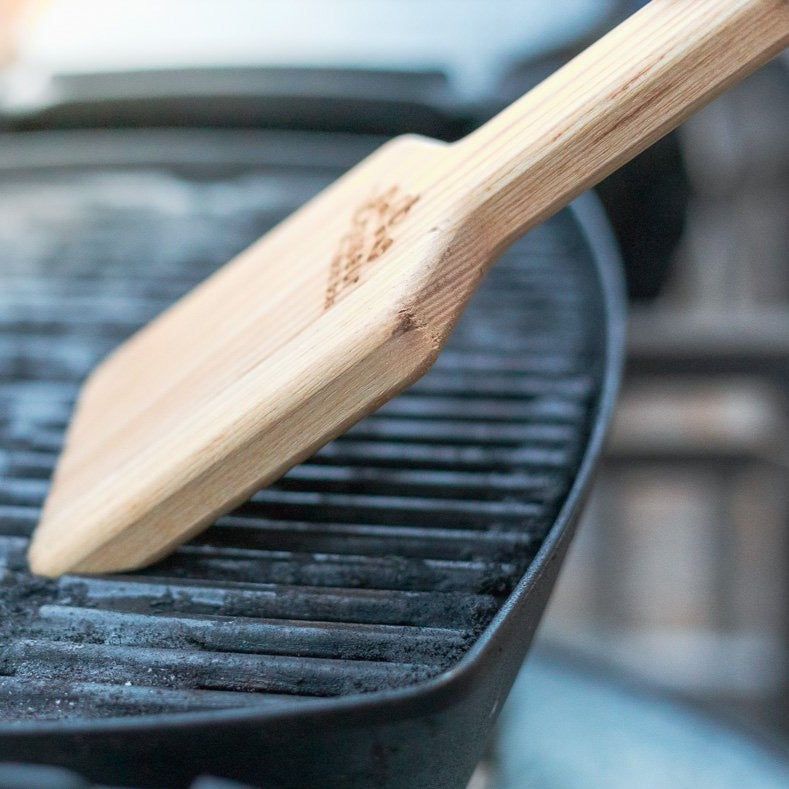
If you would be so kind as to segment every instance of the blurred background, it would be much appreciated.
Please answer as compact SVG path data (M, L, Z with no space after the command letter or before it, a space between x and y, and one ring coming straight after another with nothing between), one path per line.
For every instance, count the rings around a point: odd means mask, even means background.
M789 63L784 54L601 185L597 190L622 252L631 307L627 369L618 414L595 490L540 633L542 648L591 660L658 690L690 700L779 741L789 741L789 505L787 500L789 341ZM164 0L153 7L127 0L0 0L0 127L8 131L79 127L226 126L394 135L408 130L453 140L494 114L639 5L615 0L327 0Z

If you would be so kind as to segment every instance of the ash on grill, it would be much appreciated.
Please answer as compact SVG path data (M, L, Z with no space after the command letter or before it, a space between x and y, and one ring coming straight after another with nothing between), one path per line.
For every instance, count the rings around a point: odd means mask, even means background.
M81 377L112 347L337 175L337 157L315 162L314 147L305 146L303 160L227 171L133 167L56 168L4 174L0 183L0 239L4 253L0 286L0 720L91 718L273 704L399 687L420 681L450 667L464 654L524 573L569 489L591 424L590 413L601 373L584 325L595 317L577 226L565 213L511 249L490 276L434 370L409 390L160 564L137 573L93 578L68 576L51 583L29 577L23 559Z

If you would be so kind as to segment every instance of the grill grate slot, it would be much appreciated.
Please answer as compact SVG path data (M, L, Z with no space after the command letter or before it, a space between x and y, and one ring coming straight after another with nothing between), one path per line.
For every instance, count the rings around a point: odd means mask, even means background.
M111 348L338 173L324 166L309 175L304 166L260 167L239 176L216 171L199 179L161 169L94 167L89 174L65 168L49 174L0 176L0 210L13 212L26 232L0 227L9 265L0 272L0 721L79 719L248 706L276 708L310 698L369 692L420 682L454 665L486 626L530 564L567 493L588 434L600 384L598 349L588 330L599 308L579 228L563 214L504 254L432 371L403 394L158 565L138 572L106 577L67 576L53 583L32 579L25 570L26 543L37 519L78 387L86 372Z
M63 720L77 717L102 718L123 715L158 714L170 712L185 712L232 708L242 706L253 706L259 709L275 709L298 702L298 696L226 691L210 691L194 689L180 690L159 687L112 684L105 681L95 683L58 680L56 684L36 678L0 676L0 705L3 709L5 718L15 722L46 720Z
M296 621L265 619L237 620L231 617L202 615L176 616L169 614L144 614L54 605L46 605L41 608L36 630L57 640L155 648L171 648L175 645L218 652L257 653L389 662L401 662L406 655L411 662L432 665L445 662L447 653L456 654L468 644L468 634L459 629Z
M244 583L221 580L210 581L184 580L143 575L127 576L118 575L111 577L78 578L66 577L60 584L58 600L73 604L135 611L170 610L184 614L203 613L242 617L317 620L321 621L441 627L463 627L483 621L496 610L498 601L492 595L455 592L430 592L375 589L326 588L259 583Z
M322 491L358 494L366 491L388 495L394 494L435 498L452 498L462 495L470 499L484 501L489 499L498 500L507 495L526 495L534 499L544 498L546 492L555 487L553 476L543 473L513 472L506 474L432 470L415 470L368 467L361 469L338 465L334 466L305 464L296 468L286 477L276 484L275 489L294 491ZM28 466L27 475L36 474L37 468Z
M283 491L272 493L265 491L237 509L240 514L260 517L275 516L280 519L307 518L313 522L330 521L378 523L395 525L412 523L416 525L432 524L439 526L462 528L479 528L494 519L503 524L512 522L513 527L521 527L524 518L535 519L545 512L543 506L529 502L489 502L469 500L441 500L417 498L316 493L296 494L289 495Z
M6 660L15 662L17 678L60 680L65 665L71 680L91 682L102 681L118 685L130 684L213 690L231 690L314 696L332 696L399 687L425 679L436 673L439 668L420 664L412 664L286 656L266 654L219 653L202 650L130 647L114 644L76 644L39 638L17 640L6 650Z
M228 581L253 583L262 579L278 584L349 588L367 588L426 591L469 591L482 594L498 583L498 579L514 575L516 571L514 564L457 560L403 558L395 556L373 557L358 555L307 554L288 552L268 552L245 549L221 549L205 546L201 549L186 548L151 570L142 571L193 580L222 578Z
M429 444L407 444L403 442L366 440L352 440L343 438L322 449L312 460L317 463L333 460L344 464L365 466L370 463L398 468L427 468L439 470L453 470L505 471L509 469L541 469L565 470L576 457L571 447L558 448L527 445L512 447L491 447L433 442Z
M500 561L509 556L517 555L527 559L534 553L539 542L534 535L517 532L493 532L406 526L384 526L365 524L310 523L293 521L280 523L271 521L263 523L233 515L219 520L215 528L196 539L194 543L215 546L220 549L227 545L241 545L299 551L309 549L326 553L349 553L371 557L393 555L407 557L486 561Z

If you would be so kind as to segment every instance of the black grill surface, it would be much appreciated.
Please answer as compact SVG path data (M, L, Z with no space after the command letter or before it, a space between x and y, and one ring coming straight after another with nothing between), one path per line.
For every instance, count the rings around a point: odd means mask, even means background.
M135 573L98 577L68 575L56 581L36 579L26 571L25 556L80 381L109 350L380 142L325 135L286 135L244 132L206 135L161 132L41 134L3 140L0 159L0 721L6 724L297 704L302 700L378 691L418 683L453 666L482 632L524 574L570 489L591 428L602 379L600 299L585 237L574 215L564 212L508 251L490 275L434 369L418 383L158 565Z

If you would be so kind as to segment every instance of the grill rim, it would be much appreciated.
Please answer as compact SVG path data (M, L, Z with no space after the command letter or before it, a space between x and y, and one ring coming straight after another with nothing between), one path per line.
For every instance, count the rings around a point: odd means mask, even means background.
M88 719L73 718L55 721L0 722L0 736L7 738L35 735L43 736L143 732L217 724L290 721L309 716L315 718L346 712L364 716L365 711L380 711L384 705L391 720L414 716L414 710L435 711L459 703L470 691L477 673L498 657L502 649L513 650L502 627L528 608L530 594L539 584L554 559L570 541L581 506L590 488L596 464L602 450L619 388L624 357L625 319L625 297L620 271L620 256L597 195L589 192L576 199L569 209L589 250L599 288L604 331L601 338L604 357L600 362L601 376L599 391L590 420L592 427L572 484L557 515L525 573L484 630L455 665L430 678L408 686L327 698L297 699L290 708L285 704L277 709L256 708L254 704L240 708L183 712L145 713L138 715ZM374 148L381 138L344 136L343 144L353 154ZM35 132L39 139L53 135L93 135L90 131L80 132ZM282 133L262 131L257 133L264 149L266 139L283 139ZM179 167L177 149L167 151L169 165ZM118 156L114 164L140 166L141 162ZM36 167L46 171L54 165L50 158ZM249 164L249 155L241 155L239 164ZM519 664L528 646L528 642L519 650ZM185 130L172 131L173 141L182 135ZM15 138L14 134L3 134L4 141ZM182 163L188 166L195 161L191 156ZM105 137L116 133L104 131L98 134ZM7 170L25 168L18 163ZM224 132L226 140L235 132ZM61 161L60 166L69 167L68 161ZM0 159L0 169L6 169L5 163ZM267 164L258 159L256 165ZM100 165L112 164L105 160Z

